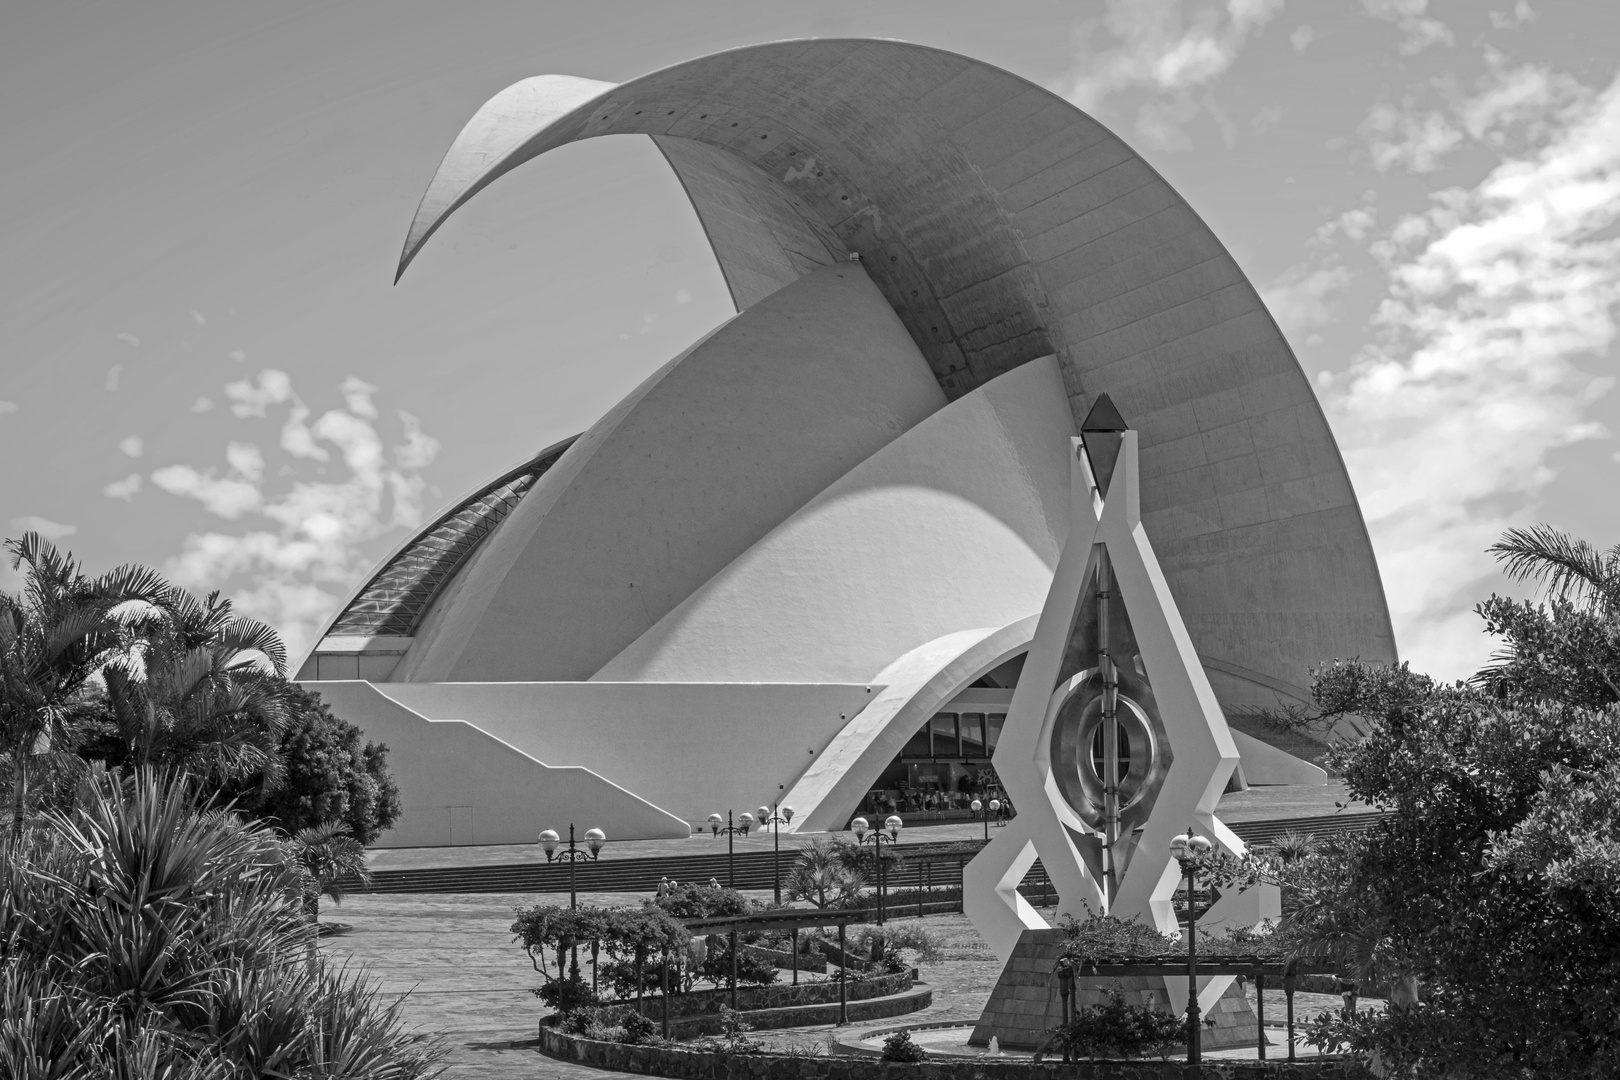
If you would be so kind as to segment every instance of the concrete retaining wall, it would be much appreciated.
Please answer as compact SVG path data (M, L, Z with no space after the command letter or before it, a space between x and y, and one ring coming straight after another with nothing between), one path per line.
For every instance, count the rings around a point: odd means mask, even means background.
M686 1049L632 1045L585 1039L541 1025L538 1049L548 1056L602 1069L683 1080L1272 1080L1370 1080L1371 1075L1361 1061L1341 1058L1294 1062L1207 1061L1196 1067L1173 1061L1107 1061L1036 1065L1029 1061L939 1058L919 1063L893 1063L871 1058L840 1055L823 1057L764 1054L735 1055Z

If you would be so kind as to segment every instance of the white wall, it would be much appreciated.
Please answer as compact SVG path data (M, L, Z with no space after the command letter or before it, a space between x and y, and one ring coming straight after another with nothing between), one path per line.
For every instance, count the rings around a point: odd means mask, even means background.
M696 826L712 812L752 810L781 796L882 687L859 684L589 683L387 683L375 689L411 712L435 720L458 720L550 766L584 766L613 784ZM552 816L572 810L582 828L589 824L577 815L593 810L593 802L559 803ZM482 777L467 774L459 781L475 800L482 786Z
M658 372L573 445L478 550L430 610L411 650L391 678L401 681L584 680L765 533L863 459L944 405L944 395L905 328L858 264L844 262L809 274L758 303Z
M937 412L854 468L711 579L592 677L610 681L869 680L911 650L956 631L1004 626L1040 610L1064 534L1068 489L1067 447L1074 432L1056 363L1046 357L1015 369Z

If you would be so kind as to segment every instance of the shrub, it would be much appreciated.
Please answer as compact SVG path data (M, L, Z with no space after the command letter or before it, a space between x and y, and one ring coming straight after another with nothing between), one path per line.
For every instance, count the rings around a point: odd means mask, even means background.
M901 1030L892 1033L884 1040L881 1060L896 1062L921 1062L928 1056L922 1047L913 1042L908 1031Z
M1185 1023L1172 1014L1127 1003L1120 991L1114 990L1105 1004L1079 1008L1070 1023L1055 1030L1050 1041L1062 1049L1065 1057L1133 1057L1150 1053L1163 1057L1185 1040Z
M386 1006L364 975L305 963L307 936L298 869L274 834L220 810L197 811L194 793L183 778L142 769L129 778L97 777L71 815L47 814L22 846L0 851L0 1075L24 1077L141 1077L314 1076L328 1063L344 1061L347 1075L410 1079L432 1075L440 1050L406 1032L397 1002Z
M690 1045L695 1049L726 1054L755 1054L763 1052L764 1046L758 1040L747 1038L746 1034L753 1029L740 1013L722 1004L720 1008L722 1031L719 1037L711 1036L693 1041Z
M716 934L709 937L710 945L706 958L699 969L701 975L717 985L729 985L731 974L731 954L729 936ZM740 939L737 961L737 980L739 985L767 985L777 982L780 973L771 960L742 950Z
M548 1005L566 1016L589 1010L599 1004L599 999L589 983L576 972L572 972L567 977L550 980L532 992Z

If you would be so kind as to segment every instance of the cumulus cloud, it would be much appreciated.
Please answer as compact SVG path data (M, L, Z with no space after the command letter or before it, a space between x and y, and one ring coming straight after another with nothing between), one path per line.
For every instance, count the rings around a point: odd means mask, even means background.
M143 478L138 474L132 473L121 480L112 482L103 487L102 492L106 497L129 502L143 489Z
M287 402L291 396L291 379L287 373L274 369L263 369L255 380L243 380L227 384L224 389L226 397L230 399L233 414L239 418L264 417L269 407Z
M140 436L132 435L120 441L118 445L119 450L127 456L136 459L142 455L144 448L144 443Z
M1333 265L1312 270L1302 266L1294 267L1261 291L1263 300L1289 338L1296 341L1316 328L1332 322L1337 318L1332 300L1351 283L1352 273L1343 265Z
M134 334L127 332L121 332L115 335L115 339L123 341L133 347L139 348L140 344L140 339Z
M1222 4L1205 0L1108 0L1105 16L1082 20L1075 25L1076 61L1057 89L1083 109L1094 112L1108 97L1126 90L1145 89L1158 95L1141 105L1136 124L1138 135L1162 149L1178 149L1189 145L1181 127L1211 102L1202 92L1229 69L1243 48L1281 9L1283 0L1227 0Z
M440 446L410 413L398 413L398 439L390 444L378 427L377 388L352 377L339 386L345 404L314 418L284 373L268 369L225 388L234 412L243 419L279 419L280 462L273 462L259 444L235 440L226 447L224 468L172 465L152 473L152 483L177 496L194 500L216 517L248 526L242 530L214 529L191 534L163 569L176 581L196 589L225 588L240 609L278 626L294 653L306 648L343 596L372 565L367 545L391 530L419 526L423 515L424 471L435 459ZM310 477L299 469L327 468L306 463L337 463L338 478Z
M1445 24L1427 14L1428 0L1361 0L1363 9L1373 18L1394 24L1404 35L1400 50L1404 54L1414 54L1436 44L1454 44L1454 34Z
M1403 654L1420 667L1449 677L1467 674L1485 659L1489 646L1468 606L1495 577L1495 565L1482 551L1506 527L1534 520L1535 498L1554 476L1550 455L1561 446L1605 434L1590 416L1590 405L1613 385L1582 367L1606 360L1617 335L1615 309L1620 291L1620 89L1620 79L1573 112L1549 102L1558 115L1540 118L1556 132L1538 149L1505 159L1474 187L1439 191L1427 211L1404 218L1373 248L1388 273L1388 291L1374 319L1378 337L1345 371L1324 376L1321 388L1375 540Z
M204 413L210 411L214 408L214 402L209 398L200 396L195 401L191 407L191 412L196 413Z
M35 532L49 540L59 540L77 532L77 526L60 523L38 516L22 516L11 519L10 526L14 537L27 532Z
M1313 28L1308 24L1302 24L1289 34L1290 42L1296 52L1303 52L1315 40L1316 34Z
M1374 106L1358 130L1367 141L1374 166L1382 173L1397 164L1416 174L1436 171L1446 154L1463 141L1464 132L1440 111L1419 112L1409 102L1399 106L1385 102Z
M104 388L109 392L114 392L118 389L120 378L123 368L123 364L114 364L108 370L105 377Z
M1489 20L1494 28L1501 30L1512 29L1537 19L1537 14L1527 0L1518 0L1511 11L1492 11L1488 13Z

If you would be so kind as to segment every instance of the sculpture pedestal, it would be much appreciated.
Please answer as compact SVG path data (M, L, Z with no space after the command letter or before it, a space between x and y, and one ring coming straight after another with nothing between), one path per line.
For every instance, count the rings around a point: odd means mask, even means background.
M997 983L968 1043L984 1047L994 1035L1004 1049L1033 1051L1062 1020L1061 1001L1056 980L1050 977L1067 941L1061 929L1024 930ZM1258 1019L1235 979L1206 1015L1201 1044L1205 1050L1256 1046L1259 1036ZM1169 1011L1165 976L1145 975L1141 976L1088 976L1075 979L1075 1009L1106 1002L1113 989L1121 990L1127 1003ZM1185 987L1185 975L1179 977Z

